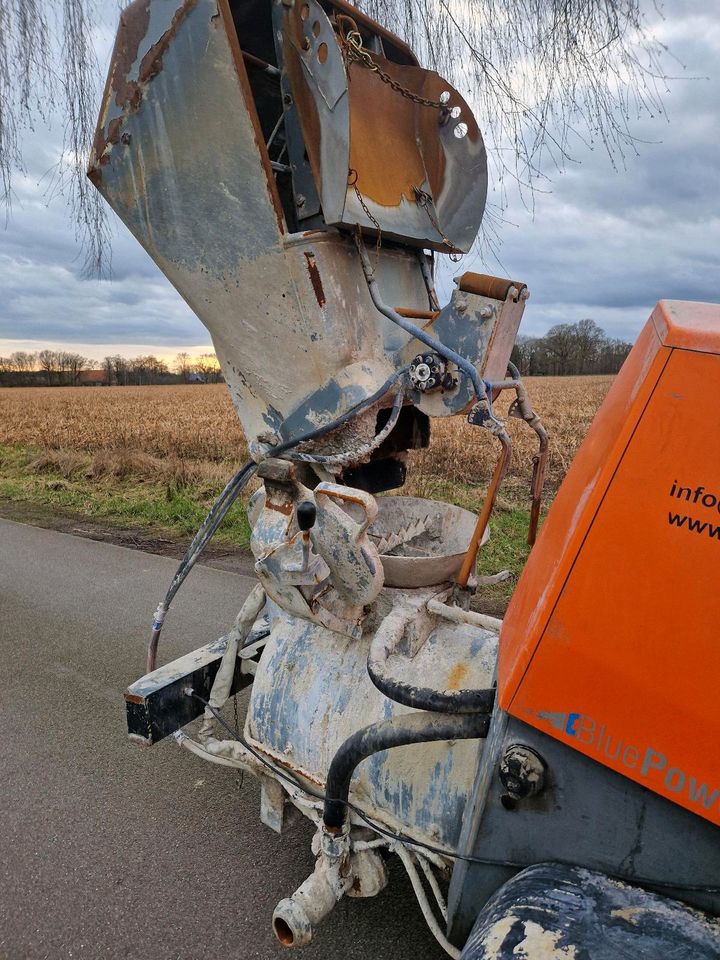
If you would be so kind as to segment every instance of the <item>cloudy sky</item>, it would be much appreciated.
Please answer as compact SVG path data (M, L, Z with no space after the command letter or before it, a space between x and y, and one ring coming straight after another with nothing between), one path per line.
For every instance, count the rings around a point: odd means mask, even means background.
M577 161L555 177L547 192L538 196L533 220L516 197L512 197L502 232L501 264L473 259L465 268L510 275L528 282L531 293L523 325L525 334L542 334L551 324L593 317L610 335L633 339L658 298L720 301L720 3L691 0L666 0L663 19L652 13L657 37L670 46L676 60L668 60L667 69L681 79L671 81L664 101L667 116L644 120L633 128L643 144L615 171L604 153L580 147L573 152ZM27 175L16 179L13 211L4 231L0 225L0 356L17 349L36 350L46 346L71 348L95 359L117 351L129 356L150 352L170 357L181 350L203 353L211 343L205 329L121 224L114 220L113 275L109 281L86 280L82 276L82 259L61 197L47 201L48 172L57 160L61 129L39 130L26 143ZM97 44L104 73L108 61L113 30L108 27ZM117 10L114 0L107 0L108 23Z

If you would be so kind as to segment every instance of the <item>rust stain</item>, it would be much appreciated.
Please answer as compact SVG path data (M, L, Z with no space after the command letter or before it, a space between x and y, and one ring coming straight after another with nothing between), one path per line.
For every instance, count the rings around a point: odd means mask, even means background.
M511 288L515 287L519 292L526 288L526 284L520 281L502 278L489 275L464 272L457 283L461 291L501 301L505 301Z
M435 320L439 315L441 311L437 310L424 310L412 308L407 308L398 306L394 308L396 313L403 317L412 319Z
M326 300L318 267L317 266L315 255L311 252L306 251L304 255L307 261L310 280L318 303L321 308L325 306Z
M93 144L93 158L87 175L98 188L102 182L101 166L111 163L108 148L120 142L122 128L128 114L138 111L142 102L144 88L149 81L161 71L163 56L186 15L196 4L198 0L185 0L175 13L168 29L144 56L140 64L137 81L127 79L138 57L140 45L147 34L150 22L150 0L135 0L121 15L118 33L111 61L111 66L103 99L105 107L114 99L115 105L122 108L123 115L115 118L107 124L107 131L102 120L98 123Z
M451 671L448 681L448 690L454 690L461 689L462 682L464 681L468 674L468 669L466 665L462 663L458 663Z
M184 0L181 6L176 10L169 27L156 43L148 50L140 64L138 75L141 84L145 84L162 71L163 57L182 22L190 11L196 6L198 0Z
M268 499L266 502L266 508L289 517L293 512L293 503L279 503Z

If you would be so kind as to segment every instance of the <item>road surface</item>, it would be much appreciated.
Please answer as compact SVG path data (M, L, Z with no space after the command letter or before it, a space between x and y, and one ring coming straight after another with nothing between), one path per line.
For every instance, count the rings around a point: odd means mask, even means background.
M311 872L310 826L304 822L279 838L259 822L259 794L253 778L209 764L184 752L170 739L148 750L131 745L125 737L123 689L142 672L150 618L176 567L175 560L0 519L0 648L3 670L0 746L0 960L87 958L91 960L223 960L287 956L270 931L271 911ZM426 929L402 869L393 864L390 887L374 900L343 900L302 955L311 960L438 960L445 956ZM161 659L171 659L219 636L232 620L253 581L234 573L198 566L176 598L162 634Z

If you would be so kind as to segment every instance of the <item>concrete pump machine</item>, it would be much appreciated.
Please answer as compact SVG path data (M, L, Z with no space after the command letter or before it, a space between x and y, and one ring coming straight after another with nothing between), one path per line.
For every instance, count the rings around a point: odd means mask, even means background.
M530 543L536 538L548 439L510 356L529 291L521 281L463 272L444 306L435 291L435 261L469 251L481 224L487 189L487 152L465 99L438 74L422 68L408 45L344 0L135 0L122 15L89 168L90 179L210 331L252 459L230 480L191 545L153 619L146 674L126 691L129 737L147 746L168 737L205 761L251 772L261 782L261 822L281 834L293 807L315 824L310 876L273 909L273 931L287 948L305 945L342 897L376 897L388 883L387 860L399 857L434 936L449 956L469 960L708 960L720 957L720 556L720 306L660 301L611 389L551 506L503 621L471 610L470 595L485 588L474 572L513 447L496 400L509 392L510 413L538 438L530 486ZM255 476L248 510L257 583L222 639L159 667L157 643L173 597L239 493ZM479 516L445 503L394 494L405 482L409 451L428 445L433 417L462 416L492 438L498 457ZM250 686L244 729L236 731L220 711L230 698Z

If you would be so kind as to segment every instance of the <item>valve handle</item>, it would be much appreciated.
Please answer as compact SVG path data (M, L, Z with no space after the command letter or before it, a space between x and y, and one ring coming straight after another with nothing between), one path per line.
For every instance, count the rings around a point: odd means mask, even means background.
M308 531L315 525L317 514L317 509L315 503L309 500L306 500L299 503L296 508L296 516L299 529L304 532Z

